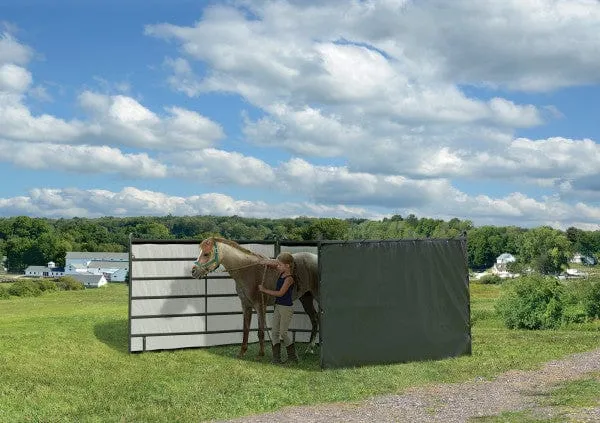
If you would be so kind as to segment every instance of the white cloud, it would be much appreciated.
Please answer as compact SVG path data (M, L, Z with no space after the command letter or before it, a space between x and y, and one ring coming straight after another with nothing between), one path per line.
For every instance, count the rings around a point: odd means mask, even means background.
M24 102L25 94L44 101L51 100L44 87L39 85L32 87L33 77L25 67L32 55L30 48L21 44L10 35L4 34L0 37L0 138L8 140L37 143L78 144L87 145L92 144L126 146L150 149L202 149L211 146L225 136L221 126L196 112L176 106L165 107L163 114L157 114L141 104L133 98L125 95L115 95L111 96L88 91L80 93L78 100L80 106L89 113L89 120L65 120L48 114L34 115ZM128 83L120 83L116 85L120 91L129 91ZM105 85L110 83L100 78L95 78Z
M233 184L244 186L266 187L273 184L275 180L274 170L265 162L257 158L245 156L239 153L225 151L213 149L206 149L195 152L174 153L167 156L169 162L173 163L173 169L171 175L194 180L214 185Z
M203 90L202 84L198 77L194 73L189 62L183 58L172 59L168 57L165 61L165 66L172 70L173 74L168 79L168 83L174 90L182 92L191 97L194 97L200 94Z
M66 121L48 114L43 114L36 116L32 115L29 109L18 98L7 96L3 96L0 92L0 138L29 142L51 142L60 143L75 142L86 133L86 128L85 124L76 120Z
M260 201L237 200L229 196L216 193L209 193L187 197L174 196L154 191L142 190L132 187L125 187L119 193L106 190L56 189L32 189L27 197L0 198L0 215L12 216L22 214L49 217L95 217L106 216L173 215L236 215L246 217L270 217L274 218L287 217L328 215L342 217L359 216L367 218L375 218L380 216L362 209L343 206L326 206L310 203L278 203L276 207L272 204Z
M416 180L400 176L390 176L353 172L344 167L326 166L315 166L301 159L294 159L281 165L277 172L278 177L290 192L303 193L319 203L386 207L391 208L421 207L436 201L437 198L460 197L462 194L452 187L447 180L439 179Z
M0 65L7 64L26 65L31 59L33 55L33 52L31 48L20 43L8 32L2 32L0 35Z
M111 144L126 145L151 149L168 149L175 148L199 150L210 146L224 136L222 126L195 112L178 107L165 107L166 116L160 116L145 107L133 98L121 95L111 96L85 91L79 95L79 104L90 113L92 120L88 126L89 133L100 142Z
M3 95L0 90L0 137L8 139L30 142L50 142L59 143L119 145L153 149L202 149L212 145L224 136L222 126L195 112L178 107L166 107L164 116L160 116L145 107L131 97L123 96L109 96L85 91L79 97L79 103L90 115L90 119L85 121L75 120L68 121L46 114L34 116L19 96ZM20 89L19 80L14 78L3 79L0 68L0 89L7 80L14 89Z
M167 170L166 166L151 158L146 153L134 154L124 154L120 150L106 146L96 146L78 145L74 146L45 143L24 143L5 141L0 141L0 161L9 162L27 169L47 169L74 172L83 174L96 173L115 173L125 177L136 178L154 178L166 176Z
M22 93L29 87L32 81L32 77L29 71L22 67L12 64L5 64L0 66L0 92L4 91L11 93Z
M193 27L180 27L168 24L146 26L146 34L164 38L174 38L181 43L181 49L189 58L205 62L210 67L204 79L194 75L186 59L168 60L175 73L168 81L178 90L194 95L209 91L235 92L266 111L274 104L284 103L295 109L316 103L336 109L348 115L348 120L364 115L410 122L444 122L458 123L487 122L515 127L532 126L541 123L539 112L532 105L520 106L507 100L495 99L489 103L465 96L453 83L441 78L432 79L421 65L422 57L409 57L406 52L398 48L386 51L387 43L394 39L380 40L353 32L347 25L346 19L339 19L339 8L324 7L319 10L329 15L329 22L319 21L324 27L301 18L290 27L285 25L284 12L295 12L271 3L255 13L263 19L247 19L239 10L221 6L207 8L204 18ZM339 43L342 38L351 39L353 43ZM350 12L349 20L358 19ZM307 10L296 10L299 14Z
M276 218L306 216L328 216L344 218L355 217L379 220L383 215L365 208L335 204L329 205L313 202L279 202L275 204L262 201L242 200L218 193L208 193L186 197L174 196L154 191L142 190L132 187L125 187L121 191L68 189L32 189L27 196L0 198L0 216L27 215L50 217L97 217L101 216L178 215L236 215L246 217L261 217ZM459 216L463 219L472 219L476 224L513 225L527 227L545 224L564 229L572 225L597 230L600 208L580 203L572 205L562 202L557 197L546 197L538 201L517 192L501 198L493 198L485 195L468 196L455 190L455 196L441 198L418 209L430 217L445 218ZM393 208L395 213L407 215L416 211L410 207Z
M39 101L46 102L52 102L53 100L52 96L49 94L45 86L39 85L36 86L29 90L28 94L32 97Z
M277 147L282 147L294 153L305 156L330 157L352 155L352 149L361 146L369 136L368 131L355 124L344 124L340 117L332 114L326 116L320 110L309 107L299 110L293 110L282 104L276 104L269 108L271 115L255 121L245 118L244 135L258 145Z

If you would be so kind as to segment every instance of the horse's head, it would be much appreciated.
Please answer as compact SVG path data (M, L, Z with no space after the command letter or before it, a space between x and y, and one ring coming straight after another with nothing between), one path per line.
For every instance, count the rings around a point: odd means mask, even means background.
M200 247L200 254L192 269L192 277L197 278L201 278L218 268L220 264L219 252L217 243L213 238L209 238L201 242Z

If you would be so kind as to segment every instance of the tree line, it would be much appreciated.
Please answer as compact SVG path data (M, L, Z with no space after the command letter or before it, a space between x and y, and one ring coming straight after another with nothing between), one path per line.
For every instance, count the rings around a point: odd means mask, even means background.
M485 226L475 227L470 220L419 218L412 214L405 217L397 215L378 221L354 218L347 219L302 217L278 219L256 218L245 218L237 216L198 216L120 217L52 219L21 216L0 219L0 256L6 256L5 266L12 272L21 272L29 265L42 265L52 260L59 266L64 265L66 251L113 252L128 252L129 237L149 239L201 239L211 236L219 236L236 240L316 240L454 238L466 234L468 241L468 262L471 269L479 269L491 267L499 255L506 252L516 256L519 264L533 267L543 273L558 272L575 252L593 256L600 253L600 231L586 231L572 227L564 231L545 226L527 229L514 226Z

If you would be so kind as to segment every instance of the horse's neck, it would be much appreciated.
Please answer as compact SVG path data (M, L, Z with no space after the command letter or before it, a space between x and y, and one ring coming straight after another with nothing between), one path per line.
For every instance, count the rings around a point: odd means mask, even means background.
M222 252L222 257L221 262L226 270L230 271L242 268L258 262L260 258L254 255L250 255L238 249L227 244L220 243L219 246Z

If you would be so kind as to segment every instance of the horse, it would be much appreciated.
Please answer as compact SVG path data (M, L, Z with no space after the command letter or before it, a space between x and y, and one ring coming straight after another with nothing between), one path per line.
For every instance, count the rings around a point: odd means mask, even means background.
M217 237L210 237L200 242L200 254L191 271L192 277L197 279L202 278L222 265L229 274L235 280L236 291L240 299L243 312L243 338L241 347L238 357L242 358L246 353L248 346L248 339L253 309L257 311L258 321L259 357L264 356L264 333L266 320L265 311L266 306L274 304L275 298L260 292L258 288L258 284L263 284L266 288L274 290L278 276L277 270L266 266L266 262L269 258L253 252L233 241ZM318 258L316 254L305 252L292 253L295 265L293 293L293 300L299 299L311 322L311 333L308 351L314 352L319 322L318 315L314 306L313 299L319 300Z

